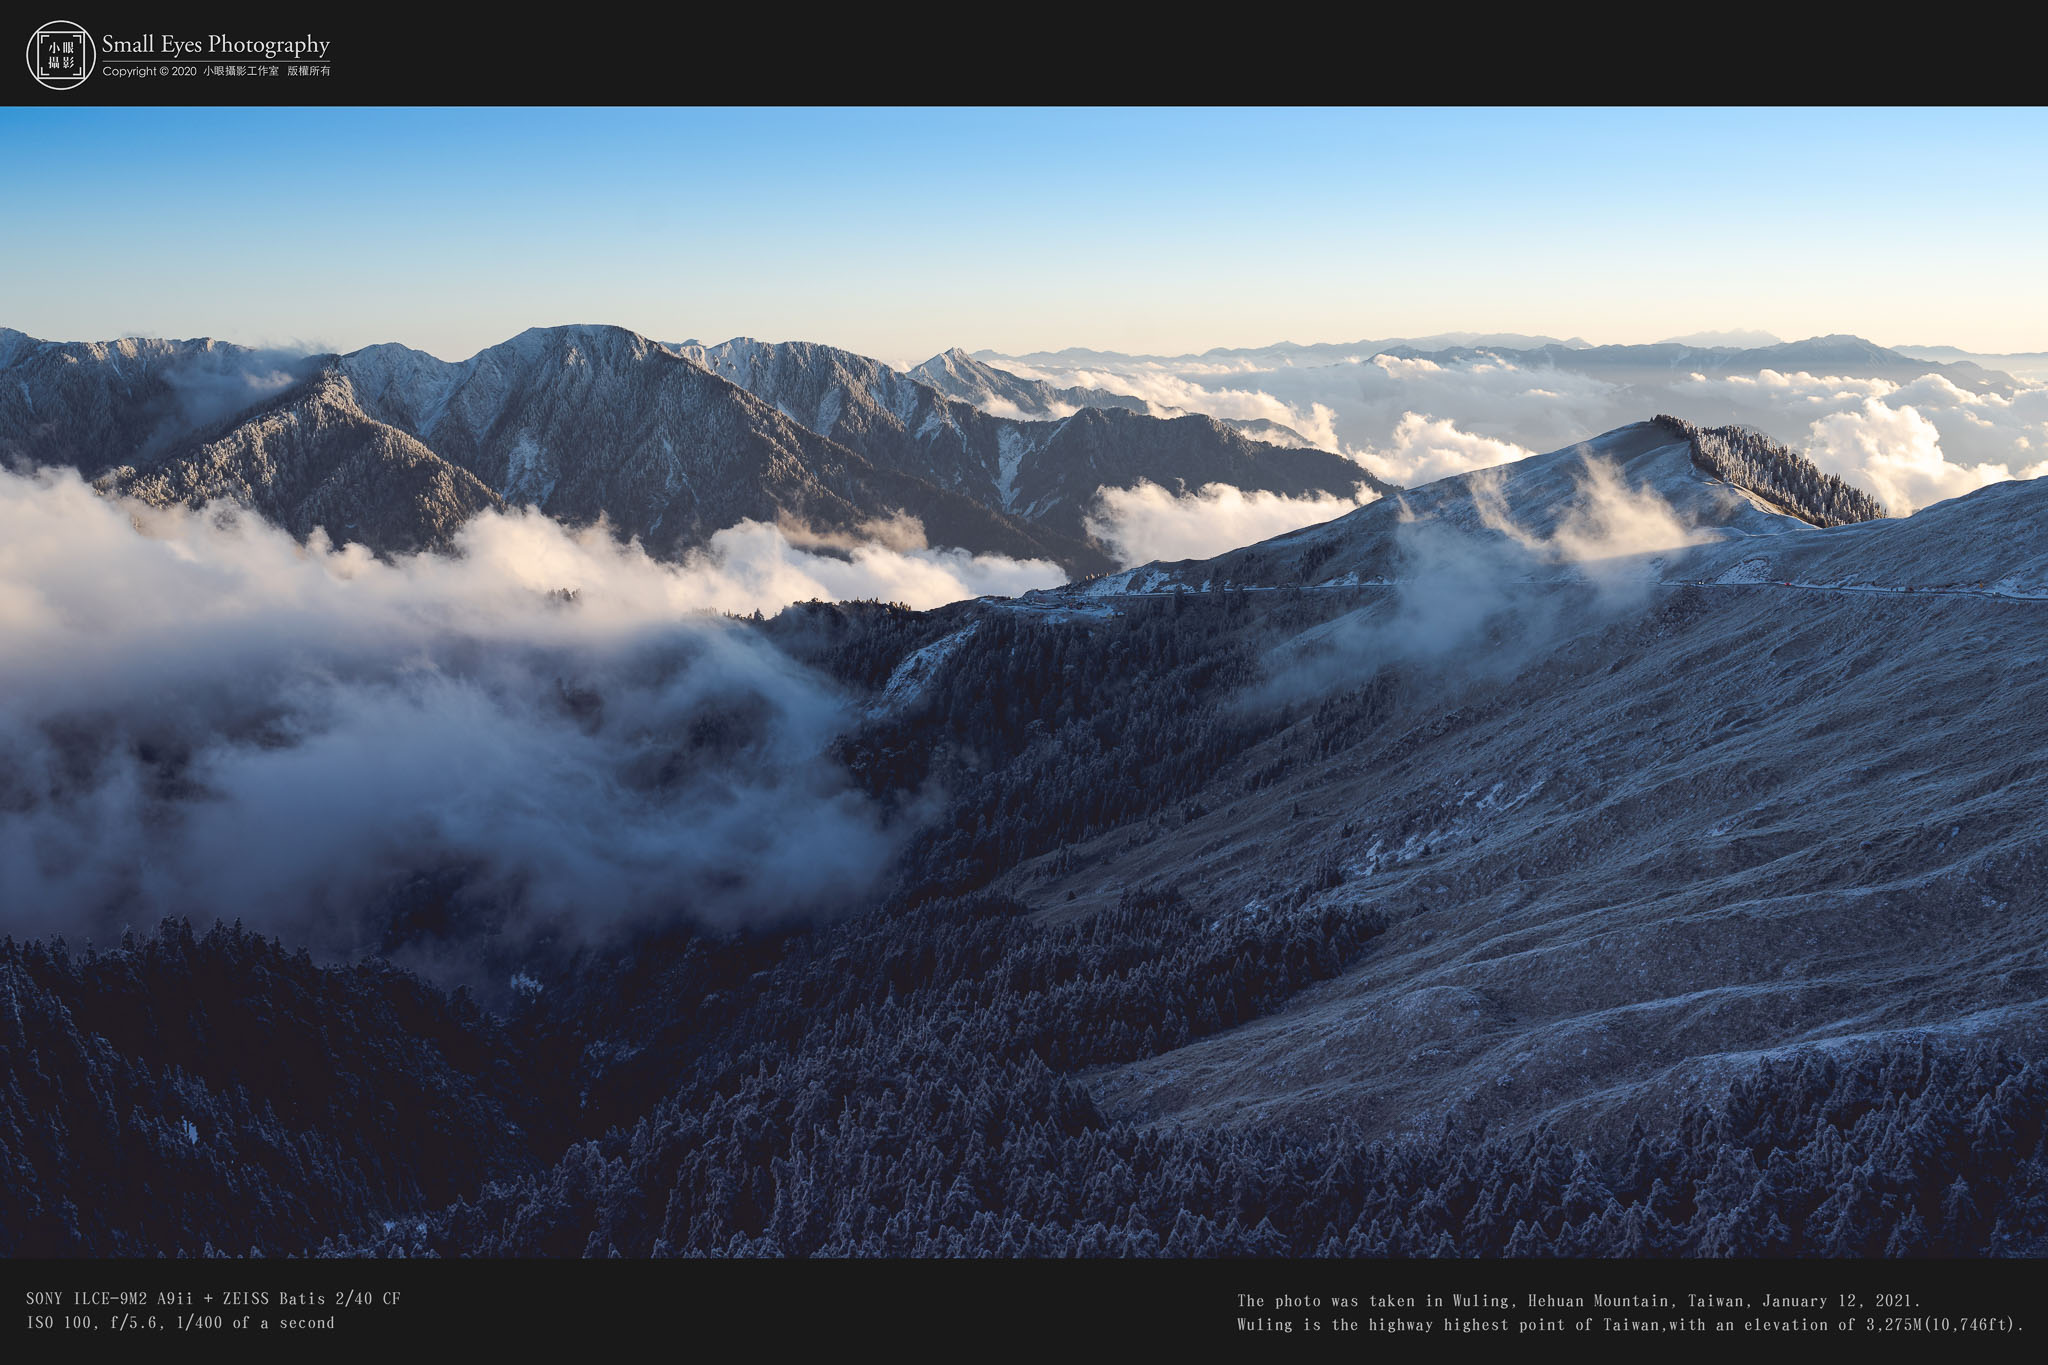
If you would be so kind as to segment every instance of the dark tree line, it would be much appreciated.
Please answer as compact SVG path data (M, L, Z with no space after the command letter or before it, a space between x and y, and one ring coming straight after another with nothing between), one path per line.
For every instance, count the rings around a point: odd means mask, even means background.
M1259 651L1269 641L1321 618L1322 605L1273 592L1250 611L1242 594L1196 595L1124 603L1123 614L1095 624L1069 623L1054 629L1017 612L983 611L974 634L950 657L919 703L846 737L834 754L867 790L878 795L918 791L935 782L949 797L944 816L921 831L903 861L904 880L935 894L961 894L982 886L1015 864L1159 812L1177 809L1244 752L1286 727L1292 713L1222 704L1262 678Z
M865 601L841 602L815 601L793 604L764 622L757 611L752 619L778 647L854 689L869 693L881 687L904 657L960 627L973 607L956 607L920 612L900 605Z
M0 946L0 1255L152 1255L164 1250L302 1251L318 1228L362 1223L385 1210L439 1204L489 1179L525 1173L541 1165L526 1129L548 1121L529 1106L500 1024L459 992L452 997L384 963L325 969L267 939L222 925L197 938L184 922L167 922L159 933L105 952L71 953L61 940Z
M1879 500L1832 474L1821 471L1810 460L1754 429L1737 426L1703 428L1674 416L1660 414L1654 419L1667 429L1690 440L1693 464L1704 472L1771 500L1812 525L1827 527L1884 518L1888 514Z

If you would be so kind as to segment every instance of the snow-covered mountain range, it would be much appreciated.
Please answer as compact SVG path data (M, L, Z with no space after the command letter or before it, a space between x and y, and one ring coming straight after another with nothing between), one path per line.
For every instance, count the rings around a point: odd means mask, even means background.
M1024 416L998 416L861 355L809 343L662 344L619 327L578 326L534 329L459 363L390 343L343 355L281 359L215 341L48 343L8 332L0 356L0 456L19 463L72 465L105 488L168 504L233 498L304 536L316 526L384 552L443 545L467 518L488 507L530 505L571 524L600 519L663 556L677 556L742 520L791 523L842 535L907 513L931 543L984 554L1052 560L1074 573L1109 567L1085 520L1098 491L1149 482L1174 491L1216 484L1283 495L1352 495L1389 486L1329 451L1285 448L1204 416L1154 417L1112 394L1090 407L980 365L957 365L948 381L1001 389Z

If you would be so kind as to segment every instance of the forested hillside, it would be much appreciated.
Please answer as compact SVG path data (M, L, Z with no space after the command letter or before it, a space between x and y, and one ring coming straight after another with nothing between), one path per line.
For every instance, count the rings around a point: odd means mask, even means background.
M1349 1121L1205 1124L1113 1118L1095 1096L1098 1076L1286 1015L1309 989L1363 967L1418 906L1351 892L1344 859L1303 853L1271 895L1226 913L1174 875L1130 875L1107 905L1014 895L1015 870L1030 859L1055 872L1105 838L1194 824L1221 779L1256 798L1284 772L1360 750L1410 722L1421 682L1393 669L1309 708L1231 705L1271 644L1332 610L1312 593L1167 598L1059 623L998 605L919 613L874 604L802 605L752 627L873 703L834 754L878 800L947 802L903 855L896 886L879 906L808 927L722 933L683 925L611 943L500 945L488 1008L383 963L324 967L252 933L176 923L98 950L9 940L0 956L7 1254L736 1255L2012 1255L2048 1250L2048 1073L2021 1053L1923 1038L1798 1050L1726 1072L1672 1119L1570 1133L1544 1124L1394 1138ZM937 660L912 687L898 676L913 655Z
M1733 426L1707 428L1661 413L1655 421L1691 442L1693 463L1701 470L1755 494L1814 525L1828 527L1886 517L1885 507L1875 498L1834 475L1821 471L1809 460L1756 430Z
M1373 924L1297 915L1215 927L1164 891L1049 930L1002 897L935 900L781 941L688 941L664 968L618 959L551 978L502 1030L395 972L298 968L279 949L225 932L194 942L182 927L82 962L8 946L8 1052L33 1028L45 1068L9 1068L6 1254L299 1253L402 1255L1342 1255L1346 1256L2037 1255L2048 1250L2048 1076L2037 1062L1935 1044L1768 1061L1668 1132L1637 1127L1592 1147L1543 1131L1390 1144L1341 1126L1319 1134L1150 1127L1105 1121L1086 1090L1090 1063L1150 1055L1270 1009L1369 945ZM343 1020L349 1036L268 1053L286 1059L311 1046L296 1086L258 1074L252 1019L289 1037ZM509 1119L526 1104L560 1104L587 1136L522 1130Z

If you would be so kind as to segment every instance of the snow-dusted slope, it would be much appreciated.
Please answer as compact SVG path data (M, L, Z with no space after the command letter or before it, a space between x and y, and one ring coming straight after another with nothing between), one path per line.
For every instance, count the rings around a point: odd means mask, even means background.
M457 364L388 344L316 362L324 366L310 382L146 455L133 456L108 484L159 501L241 500L300 532L317 523L385 551L445 543L462 518L487 505L531 505L573 524L603 519L661 555L678 555L742 520L792 520L842 534L905 512L921 521L931 543L1020 558L1051 558L1078 572L1104 567L1101 553L1026 525L909 473L878 467L674 352L623 328L578 326L532 330Z
M431 442L513 499L532 502L552 514L580 521L600 514L664 552L693 544L742 519L795 518L813 526L844 531L902 510L920 519L933 543L1020 557L1052 558L1077 568L1094 558L1086 547L1039 534L947 484L946 471L908 469L811 428L831 399L824 385L802 402L752 391L671 349L618 327L575 327L530 331L473 359L441 400L430 393L412 401L433 419ZM849 434L847 423L827 423L840 437Z
M1383 1134L1557 1122L1583 1132L1631 1115L1672 1114L1768 1057L1806 1048L1855 1050L1875 1039L1981 1040L2033 1051L2048 1043L2048 722L2048 481L2001 483L1906 518L1822 529L1775 513L1691 466L1688 448L1643 423L1586 443L1633 488L1681 511L1701 537L1621 596L1594 592L1537 558L1454 550L1510 543L1503 522L1545 543L1580 524L1588 500L1578 448L1404 494L1414 521L1382 506L1204 564L1135 570L1128 579L1326 581L1346 564L1419 568L1396 553L1405 535L1437 536L1451 577L1222 598L1224 620L1266 621L1294 647L1264 653L1265 676L1238 703L1269 716L1290 702L1271 738L1226 767L1183 809L1020 864L1001 885L1057 917L1106 908L1130 887L1176 885L1217 924L1325 914L1381 915L1392 927L1350 971L1270 1017L1090 1078L1100 1103L1115 1118L1314 1128L1342 1116ZM1215 597L1200 609L1122 601L1122 610L1213 621ZM1445 636L1445 621L1477 600L1468 630ZM1331 548L1305 578L1298 558L1312 544Z
M2048 776L2034 757L2048 748L2048 602L1804 591L1773 586L1658 589L1641 612L1599 624L1564 616L1554 646L1499 676L1478 671L1487 642L1435 669L1359 670L1356 686L1215 784L1192 822L1119 833L1068 852L1074 874L1028 864L1014 882L1047 907L1111 903L1119 886L1177 883L1215 916L1309 915L1349 906L1387 914L1395 925L1351 972L1273 1017L1096 1078L1096 1094L1113 1117L1313 1126L1348 1115L1377 1133L1556 1121L1585 1132L1620 1114L1671 1113L1767 1056L1807 1047L1852 1049L1873 1038L1981 1039L2037 1050L2048 1036ZM1289 905L1307 870L1328 862L1342 881ZM1875 540L1903 524L1879 522L1842 538Z
M1695 540L1744 539L1812 528L1794 518L1774 512L1757 498L1695 468L1687 439L1653 422L1644 421L1547 454L1441 480L1394 494L1341 517L1204 561L1146 567L1133 573L1157 591L1223 586L1272 587L1322 583L1387 581L1402 576L1414 539L1405 529L1424 522L1482 543L1553 542L1561 535L1594 538L1612 530L1613 551L1657 557ZM1643 526L1607 525L1601 518L1611 515L1625 523L1640 512L1652 520ZM1669 525L1658 523L1659 506L1669 514Z
M1917 511L1910 518L1881 520L1801 533L1754 544L1720 544L1702 548L1686 559L1682 570L1686 579L1790 583L1832 588L1975 592L2034 598L2048 597L2048 479L2002 481Z
M992 493L994 469L984 434L975 428L976 413L880 362L832 347L800 342L770 343L740 337L711 347L688 342L676 348L682 355L768 403L798 423L855 449L876 464L912 473L991 506L1002 506Z
M1158 418L1120 406L1081 406L1054 420L1029 420L983 411L865 357L810 343L763 343L743 338L712 346L684 343L680 353L750 391L797 421L810 424L882 466L919 474L976 500L1077 541L1087 538L1086 517L1100 489L1149 482L1177 491L1220 482L1248 491L1352 496L1360 483L1387 489L1345 458L1321 450L1276 448L1271 430L1257 440L1203 415Z
M144 470L126 466L101 476L102 486L161 505L198 505L221 500L241 503L301 537L322 526L336 542L357 541L392 553L445 546L462 523L481 511L504 505L495 493L468 471L447 461L405 432L363 413L346 376L328 369L258 412Z
M954 347L911 369L910 377L955 400L966 402L995 415L1046 421L1066 416L1083 407L1111 407L1144 413L1151 411L1145 399L1095 388L1063 387L1011 374Z
M179 341L133 338L104 342L50 342L0 328L0 463L68 465L92 478L111 467L148 458L180 438L281 391L310 371L316 362L272 354L205 338Z

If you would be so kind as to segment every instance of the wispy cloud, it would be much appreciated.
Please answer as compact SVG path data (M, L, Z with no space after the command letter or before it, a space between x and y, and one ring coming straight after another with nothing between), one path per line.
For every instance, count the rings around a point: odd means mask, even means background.
M1091 535L1111 547L1123 565L1203 558L1340 516L1372 502L1375 496L1362 482L1351 499L1329 494L1290 497L1266 491L1247 492L1226 484L1209 484L1192 493L1176 494L1147 481L1126 489L1102 488L1086 520Z
M1511 505L1508 479L1499 469L1473 473L1456 486L1452 505L1467 497L1479 530L1439 511L1418 512L1403 498L1396 532L1398 586L1388 606L1371 605L1313 630L1269 656L1269 678L1247 698L1254 705L1293 700L1361 683L1391 664L1438 669L1444 677L1495 676L1519 667L1553 632L1573 593L1595 613L1616 613L1641 604L1655 582L1657 557L1704 539L1652 486L1632 486L1611 462L1587 458L1553 530L1533 530Z

